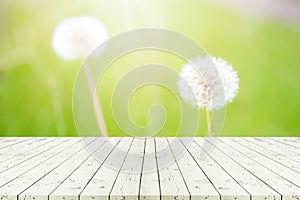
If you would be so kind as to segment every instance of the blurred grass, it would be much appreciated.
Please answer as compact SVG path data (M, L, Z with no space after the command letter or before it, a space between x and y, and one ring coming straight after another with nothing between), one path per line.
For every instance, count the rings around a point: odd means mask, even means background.
M82 61L62 61L53 51L51 45L52 32L59 21L66 17L81 15L89 15L97 17L105 23L111 36L124 31L144 27L158 27L171 29L182 33L193 39L203 46L211 54L225 58L238 70L241 81L239 94L233 103L227 105L227 116L222 136L300 136L300 94L299 90L300 80L300 26L257 16L245 15L240 11L206 3L200 0L180 1L138 1L114 0L107 2L101 1L69 0L62 2L57 0L46 2L39 2L30 0L16 1L3 0L0 5L0 136L77 136L72 114L72 94L73 84ZM156 86L149 86L137 91L130 104L130 114L137 124L144 125L150 122L147 115L150 104L159 103L165 106L169 117L164 130L159 135L174 135L178 128L179 114L178 104L170 92ZM109 70L103 80L103 94L109 94L120 76L125 73L136 64L146 63L152 59L164 62L179 70L182 62L169 55L152 53L150 58L148 53L142 52L136 56L140 58L136 63L122 60ZM110 135L123 135L122 131L114 124L109 99L101 96L105 116ZM202 124L198 135L204 135L205 128Z

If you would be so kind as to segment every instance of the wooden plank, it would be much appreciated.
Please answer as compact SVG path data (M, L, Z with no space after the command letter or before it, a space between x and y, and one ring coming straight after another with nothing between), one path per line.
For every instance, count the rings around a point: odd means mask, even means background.
M176 163L166 138L155 138L156 148L156 153L157 163L159 171L159 176L161 195L161 199L168 200L174 199L179 200L187 200L190 198L190 194L183 178Z
M10 143L13 144L17 142L29 140L27 139L33 139L33 137L0 137L0 144L6 144Z
M5 136L4 137L0 137L0 144L2 141L7 142L5 141L15 140L15 141L17 140L21 141L22 140L26 140L30 138L34 138L32 137L21 137L23 136L19 137L15 137Z
M237 142L241 139L235 138L225 138L221 140L227 144L232 146L236 151L238 151L252 160L253 160L258 163L267 168L273 172L289 181L294 184L298 186L300 186L300 173L293 170L275 161L256 152L251 149L244 146Z
M198 165L203 171L217 190L220 195L222 200L232 200L237 199L242 200L250 200L250 196L248 192L243 189L240 184L239 184L210 157L208 156L202 158L201 148L195 143L192 143L190 147L186 146L186 143L184 139L181 139L185 145L188 150L188 151L197 163ZM195 138L195 141L197 141L197 138Z
M20 156L27 152L32 150L36 151L36 148L38 148L50 142L50 141L57 140L57 138L43 138L37 137L39 138L34 138L31 140L26 140L25 142L14 145L7 148L1 149L0 150L0 163L1 163L10 159L17 158L15 157Z
M283 141L284 142L291 144L296 144L297 148L299 144L300 146L300 137L267 137L267 139L270 139L275 140L281 142Z
M212 144L209 144L211 148L209 148L214 150L210 152L208 152L204 149L201 150L205 151L210 154L207 155L209 156L221 167L247 191L250 193L251 197L252 200L280 200L281 198L280 194L278 193L253 174L246 169L241 166L224 153L218 149L217 148L213 149L214 148ZM196 138L198 146L202 148L202 144L204 143L204 139L202 138Z
M1 139L0 137L0 145L6 146L6 145L10 143L11 145L5 148L0 149L0 156L3 156L3 153L7 153L14 148L19 148L17 147L22 146L31 145L35 143L33 142L38 142L42 140L46 140L48 138L29 138L26 140L20 140L17 138L12 138L9 140ZM15 142L12 142L13 141Z
M226 139L224 138L220 138L218 143L214 146L223 152L249 171L250 172L261 179L263 181L275 190L282 195L282 200L298 200L299 196L296 196L300 194L300 188L296 186L280 176L273 172L269 170L269 169L254 161L238 151L232 148L232 146L225 143L222 141Z
M279 138L281 139L277 138L266 138L267 140L271 140L276 142L280 144L284 144L295 148L299 150L300 150L300 138Z
M119 173L113 186L112 185L112 190L110 194L110 200L128 199L132 199L133 200L138 198L139 192L139 188L141 177L142 167L145 148L145 138L135 138L125 159L122 167Z
M250 139L247 138L243 138L239 139L242 140L242 143L240 143L254 151L272 160L276 161L285 166L290 168L299 173L300 171L300 162L295 161L281 154L273 152L268 149L262 147L248 140ZM237 142L239 142L238 140Z
M118 138L113 138L115 139L109 142L106 142L100 150L96 155L101 155L102 157L100 161L98 157L91 157L85 162L69 177L58 187L49 195L49 200L78 200L82 192L89 186L93 186L93 182L94 178L103 167L108 168L102 163L107 162L107 158L114 160L116 155L112 154L116 151L115 147L128 145L129 149L130 144L127 142L133 140L130 138L126 139L122 139ZM105 181L109 181L114 180L114 177L109 176L109 174L101 174L100 177ZM95 185L101 187L101 181ZM80 199L84 199L81 196ZM106 177L101 177L102 175Z
M48 150L69 140L68 138L59 138L59 139L52 141L49 142L42 146L42 147L28 151L26 151L28 147L24 147L24 151L26 152L16 155L14 158L10 159L7 160L0 163L0 173L5 171L11 168L21 164L31 159L33 159L42 153L47 152Z
M140 199L147 200L159 200L160 198L160 194L159 181L157 165L155 154L155 146L154 139L155 138L151 137L146 139L146 146L144 158L143 167L141 177L140 189L139 193Z
M297 144L297 146L300 145L300 137L267 137L267 139L269 139L276 140L280 142L282 141L292 144Z
M300 155L300 150L293 148L288 148L288 146L286 145L283 146L276 142L271 140L271 141L266 138L260 138L254 137L256 138L249 138L250 140L248 141L251 141L257 144L259 144L264 147L270 150L288 157L292 159L294 158L295 161L299 161L300 158L299 153Z
M188 153L186 148L181 142L178 138L168 138L168 139L174 158L180 158L175 162L177 162L179 170L181 171L182 175L184 178L187 186L191 195L191 199L204 200L216 200L220 199L220 195L216 189L212 184L208 178L198 166L192 156ZM191 141L192 143L192 138Z
M90 152L86 150L86 146L81 147L78 152L73 155L65 162L52 171L42 178L25 191L19 195L19 200L47 200L49 195L71 175L76 170L85 162L92 156L103 148L103 146L107 140L106 138L98 138L97 140L93 140L89 145L89 149L94 150Z
M25 142L29 140L31 140L34 138L30 137L24 137L22 138L5 138L0 140L0 149L6 148L17 144Z
M296 148L300 140L296 138L108 138L43 138L0 138L0 143L4 148L0 149L0 200L127 200L139 199L150 200L178 199L201 200L300 200L300 150ZM88 150L81 143L82 139L90 142ZM216 139L219 143L213 143L212 139ZM207 156L203 158L206 150Z
M94 174L89 183L80 194L80 199L84 200L87 199L109 199L109 195L112 187L119 172L119 171L123 164L126 157L128 151L134 139L130 138L122 138L120 142L116 145L116 149L115 147L112 152L104 162L105 164L101 165L99 170Z
M291 150L291 149L286 146L284 146L284 147L277 144L273 141L269 141L264 138L247 138L247 141L251 142L263 148L273 152L277 154L285 157L296 162L300 163L300 152L296 149Z
M82 144L80 142L76 142L75 144L70 146L64 150L58 153L46 160L46 161L35 167L34 167L25 173L19 176L0 188L0 193L2 196L2 200L17 200L17 196L21 193L26 189L53 170L67 160L73 155L77 153L81 148L84 148ZM84 138L87 142L91 142L96 139L94 138ZM76 140L79 141L79 139Z
M41 164L62 151L63 151L78 142L78 139L72 139L65 141L50 149L45 152L42 153L31 159L14 166L0 173L0 187L4 186L6 184L17 177L37 166Z

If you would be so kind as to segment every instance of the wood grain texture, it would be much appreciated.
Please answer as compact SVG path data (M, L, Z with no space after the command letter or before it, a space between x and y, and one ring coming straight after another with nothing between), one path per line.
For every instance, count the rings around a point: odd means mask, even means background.
M136 200L258 200L300 200L300 138L217 138L217 143L210 138L72 138L47 138L0 138L0 200ZM202 155L206 155L203 159Z

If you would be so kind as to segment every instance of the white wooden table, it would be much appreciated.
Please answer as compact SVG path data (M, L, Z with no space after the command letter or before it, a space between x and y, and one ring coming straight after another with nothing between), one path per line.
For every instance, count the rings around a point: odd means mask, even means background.
M98 200L107 199L111 200L140 199L169 199L232 200L300 200L300 138L217 138L217 143L209 143L207 138L193 138L193 142L186 146L186 138L46 138L0 138L0 200L7 200ZM200 152L206 150L201 148L205 140L208 145L215 147L205 158L200 158ZM88 151L81 141L93 147L94 152ZM185 152L179 157L175 157L183 148ZM153 156L144 156L153 151ZM125 153L117 155L120 150ZM167 167L162 165L168 163ZM131 157L127 155L136 155Z

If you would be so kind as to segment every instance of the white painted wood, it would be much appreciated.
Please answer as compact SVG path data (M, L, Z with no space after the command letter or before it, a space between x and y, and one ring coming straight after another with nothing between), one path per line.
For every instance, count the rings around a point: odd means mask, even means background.
M69 140L68 138L59 138L59 139L52 141L49 142L38 148L31 150L27 151L27 147L24 147L24 153L18 154L12 158L7 160L0 163L0 173L13 167L18 165L22 164L22 163L34 158L40 154L47 151L52 148Z
M234 161L231 158L221 151L219 149L215 148L213 151L209 152L208 156L210 156L218 165L222 167L224 171L225 171L241 185L244 189L250 193L251 197L252 200L280 200L281 198L280 194L267 185L257 177ZM200 148L204 142L204 138L197 138L196 141ZM209 145L213 148L214 148L210 143Z
M241 138L237 141L243 143L240 143L254 151L261 154L262 155L280 163L281 164L294 170L299 173L300 171L300 161L298 162L288 158L287 156L271 151L256 144L251 142L249 139L250 138Z
M143 165L143 170L141 175L140 192L139 190L140 199L147 200L159 200L160 196L159 180L158 175L157 168L157 164L155 154L155 147L154 138L150 137L146 139L146 146Z
M297 148L299 144L300 146L300 137L267 137L267 139L277 140L277 141L281 142L285 142L291 144L296 144Z
M169 200L173 199L182 200L188 200L190 196L189 192L186 186L183 178L175 161L170 148L168 144L168 142L166 138L155 138L156 146L156 153L157 161L159 172L160 184L161 194L161 198L164 200Z
M218 149L222 151L242 166L247 169L253 174L258 177L263 181L270 186L275 190L282 195L282 199L285 200L298 200L299 196L300 192L300 188L296 186L280 176L275 173L271 171L267 168L256 162L252 160L246 156L232 148L232 146L225 143L222 141L227 138L223 138L219 139L220 142L215 145Z
M300 150L294 148L290 148L286 145L283 146L278 143L277 143L274 141L267 140L266 138L261 138L262 137L258 138L249 138L249 142L250 141L254 143L270 150L277 153L285 156L293 160L298 161L300 160Z
M216 200L220 199L220 195L203 172L189 153L185 147L178 138L168 138L169 143L175 159L176 155L180 155L183 154L177 161L178 166L180 170L188 188L191 195L191 199L204 200Z
M69 140L64 142L50 149L45 152L40 154L29 160L23 162L0 173L0 187L1 187L6 184L10 181L37 166L46 161L60 152L63 151L78 142L78 139L71 139Z
M103 138L99 138L94 140L89 144L89 149L96 149L92 152L87 151L85 146L82 146L80 150L69 159L37 182L21 194L19 196L19 200L47 200L49 195L53 191L77 169L89 158L95 153L101 150L107 139Z
M0 189L0 194L4 195L3 197L2 195L2 200L17 200L17 195L19 194L36 182L41 178L47 174L60 165L65 161L75 154L82 148L84 148L82 144L78 142L73 145L70 146L52 157L49 157L46 161L35 167L23 174L14 179L2 187ZM90 143L94 140L96 139L93 138L85 138L83 139Z
M247 191L246 191L226 172L212 159L208 156L201 158L201 149L196 143L192 143L190 147L188 147L188 150L192 156L196 161L198 165L209 178L210 180L221 196L221 200L233 200L237 199L242 200L250 200L250 196ZM182 141L186 144L183 138Z
M23 141L31 138L35 138L33 137L21 137L23 136L19 137L15 137L5 136L4 137L0 137L0 142L1 144L3 140L5 142L13 140L15 141L18 140L19 141Z
M56 140L59 138L44 138L36 137L38 138L33 138L25 141L21 143L18 143L14 145L10 146L6 148L0 149L0 163L1 163L10 159L12 159L18 156L20 156L29 151L36 151L36 149L54 140Z
M17 144L22 143L29 140L34 139L29 137L17 138L12 138L9 137L1 139L0 145L0 149L6 148Z
M6 144L10 143L11 144L15 144L19 142L24 141L31 139L33 139L33 137L1 137L0 140L0 144Z
M263 148L276 154L279 156L285 157L290 160L299 164L300 164L300 153L296 151L294 150L296 149L292 149L287 146L281 147L283 146L276 146L276 142L272 141L269 141L264 138L247 138L247 142L248 141Z
M157 200L165 199L214 200L222 199L227 200L248 200L251 194L251 200L300 200L300 178L299 174L300 165L298 144L300 138L218 138L218 143L207 143L203 146L205 140L209 141L214 138L192 138L196 141L190 146L187 138L108 138L109 142L104 138L0 138L0 168L0 200L109 200L124 200L128 199ZM202 159L203 152L212 146L216 147L208 156ZM87 151L80 141L83 139L91 142ZM182 154L186 148L190 151Z
M300 173L297 172L283 165L260 154L238 143L239 139L237 138L223 138L222 141L241 153L265 167L282 177L298 186L300 186ZM244 141L240 141L241 143Z
M11 138L10 140L6 139L0 139L0 145L4 146L8 146L4 148L0 148L0 155L3 156L2 152L6 152L6 153L15 147L16 149L19 146L31 145L33 142L37 142L48 139L46 138L42 138L38 137L40 138L29 138L25 140L26 139L20 140L19 140L16 138Z
M122 199L133 200L138 198L139 192L139 188L141 177L142 167L145 148L145 138L135 138L125 159L121 169L112 188L112 190L110 194L110 200L118 200Z
M106 142L100 150L96 155L100 155L103 156L101 161L95 157L91 157L88 159L69 177L57 188L49 195L49 200L78 200L81 194L85 189L89 189L91 187L98 187L102 188L101 183L103 181L108 181L112 182L115 178L110 174L106 172L102 174L103 168L108 168L103 162L110 162L105 158L111 158L112 161L115 161L114 152L116 152L115 146L126 146L130 147L131 138L123 138L119 143L119 138L114 138L116 139L109 142ZM98 182L98 178L103 179ZM80 199L86 199L81 196ZM109 168L111 171L116 172L110 168ZM109 188L110 190L112 185L110 185ZM89 193L88 197L91 197ZM98 176L101 172L100 177ZM92 193L94 190L92 188Z
M284 144L295 148L299 150L300 150L300 138L288 138L284 137L286 138L280 138L282 139L276 138L266 138L267 140L271 140L276 142L280 144Z

